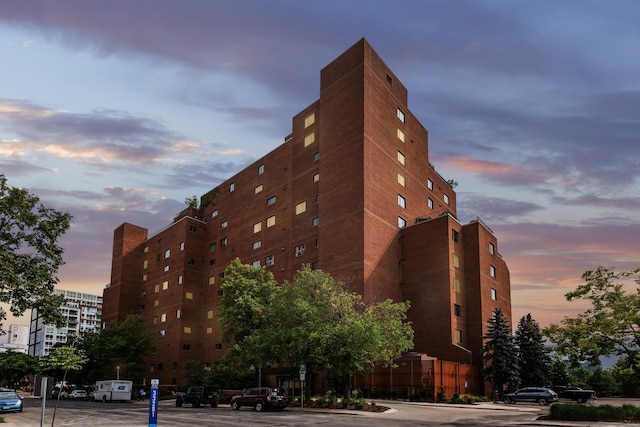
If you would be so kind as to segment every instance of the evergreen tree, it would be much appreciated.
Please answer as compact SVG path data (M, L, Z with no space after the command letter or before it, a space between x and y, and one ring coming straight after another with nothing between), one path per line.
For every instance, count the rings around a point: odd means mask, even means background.
M485 380L492 382L494 393L501 396L505 388L512 389L517 387L519 383L518 351L515 345L514 339L511 335L511 330L502 310L498 308L494 311L494 315L488 320L488 328L487 335L483 337L485 341L483 348L483 354L484 374Z
M520 382L521 386L543 386L548 385L549 377L550 358L544 344L545 340L542 337L541 329L530 313L520 319L515 335L515 342L518 349L519 369Z
M551 363L550 372L550 379L551 385L569 385L569 376L567 368L567 364L562 360L556 357Z

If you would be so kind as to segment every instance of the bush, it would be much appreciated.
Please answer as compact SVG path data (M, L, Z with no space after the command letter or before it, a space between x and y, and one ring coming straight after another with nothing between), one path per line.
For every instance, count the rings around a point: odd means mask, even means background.
M571 421L640 421L640 408L632 405L615 406L611 405L602 405L598 406L575 404L553 404L550 409L549 419Z

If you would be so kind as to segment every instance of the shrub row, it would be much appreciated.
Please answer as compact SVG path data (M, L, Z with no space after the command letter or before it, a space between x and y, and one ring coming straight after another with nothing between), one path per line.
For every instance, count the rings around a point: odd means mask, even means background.
M555 404L550 407L550 413L549 418L554 420L577 421L640 421L640 407L627 404L622 406L604 405L594 406L596 405L568 404Z

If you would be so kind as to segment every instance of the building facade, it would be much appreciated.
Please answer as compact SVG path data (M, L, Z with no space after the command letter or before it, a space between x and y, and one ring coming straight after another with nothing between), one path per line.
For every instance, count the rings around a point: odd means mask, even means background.
M150 376L160 379L163 384L180 384L184 363L194 359L209 367L223 355L226 348L216 324L216 312L222 295L219 285L226 268L237 256L243 263L266 267L279 283L292 278L303 263L327 272L372 304L390 298L396 301L411 300L409 316L415 330L414 351L448 361L481 366L482 336L494 309L501 307L509 320L511 316L509 271L498 251L497 237L480 219L464 225L456 218L456 194L452 185L437 173L429 161L428 132L408 108L407 90L364 38L320 71L320 98L292 118L292 131L280 146L201 197L201 207L186 209L175 217L174 222L150 237L146 228L124 223L114 231L111 284L104 290L104 323L122 321L128 314L141 313L150 328L157 330L156 352L149 357Z
M45 323L42 317L38 315L37 309L32 309L29 329L28 354L32 356L46 356L54 345L60 343L64 344L73 341L83 332L94 332L100 330L102 323L102 296L73 291L55 289L54 294L64 295L66 302L59 308L66 320L66 326L58 327L54 324Z
M0 352L12 351L26 354L28 353L29 331L29 326L25 325L19 325L11 324L5 337L0 344Z

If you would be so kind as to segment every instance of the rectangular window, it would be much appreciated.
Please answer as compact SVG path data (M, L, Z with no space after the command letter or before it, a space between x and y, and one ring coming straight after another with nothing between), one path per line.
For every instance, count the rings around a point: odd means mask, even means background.
M495 266L491 265L490 266L490 274L492 278L496 278L496 270Z
M428 208L433 209L434 207L434 203L432 199L430 198L428 198Z
M276 196L272 196L267 199L267 206L268 206L272 205L276 203Z
M403 208L406 208L406 200L402 195L398 194L398 205Z
M183 283L183 275L179 275L178 278L178 283L179 285Z
M400 164L405 165L406 159L405 160L405 156L402 152L398 151L397 155L397 159Z
M304 120L304 127L306 128L314 124L315 122L315 113L311 113L311 114L307 116Z
M157 283L154 287L154 292L157 293L160 291L160 285L158 284Z
M265 258L265 266L270 266L274 265L274 255L270 255L266 257Z
M226 247L228 243L228 239L225 237L220 240L220 247Z
M166 322L166 313L162 313L160 317L160 322Z
M216 343L215 346L215 350L221 350L222 348L222 344L220 343Z
M456 292L460 292L461 290L461 283L459 279L455 278L454 277L453 283L454 291Z
M221 223L221 228L223 229L228 227L228 220L227 222L226 220Z
M177 319L181 318L181 311L182 310L178 309L176 311L176 317Z
M254 194L258 194L258 193L262 192L263 188L263 185L261 184L257 186L254 189Z
M400 217L398 217L398 226L399 228L403 228L406 227L406 220L404 218Z
M212 210L211 217L213 218L218 216L218 210L214 210L213 212Z
M398 173L397 178L398 183L404 187L406 186L406 180L404 176L402 174Z
M166 259L170 257L170 249L166 249L168 250L165 250L164 254L164 258Z
M147 281L148 277L147 273L146 275L145 273L143 276L143 281Z
M225 275L225 274L226 273L222 272L218 274L218 276L220 280L224 279Z
M153 303L154 307L160 306L159 305L159 300L155 299L157 300L154 300L154 305Z
M255 267L260 267L260 260L255 260L252 262L252 266Z
M397 135L398 139L399 139L403 142L405 142L405 135L403 131L399 128L397 130Z
M295 210L295 214L298 215L304 213L306 210L306 202L302 202L297 204Z
M306 147L310 145L315 142L315 133L313 132L311 133L305 137L304 142L304 147Z
M144 260L143 263L143 269L147 269L148 267L148 260Z
M233 182L234 183L230 183L229 190L230 192L234 192L235 190L235 183Z
M260 222L253 224L253 232L254 234L259 232L261 231L261 227L262 223Z
M266 224L267 228L274 226L276 222L276 218L275 216L271 216L266 219Z
M458 255L456 254L452 254L453 262L453 266L456 268L460 268L460 259Z
M462 310L460 305L458 304L454 304L454 315L457 317L461 317L462 315Z
M489 251L491 255L495 255L495 245L493 243L489 243Z
M264 164L260 164L262 165L259 165L258 170L258 174L260 175L264 173L265 168Z
M218 289L217 295L218 297L222 297L224 294L224 292L221 288L219 291Z
M191 334L192 332L192 328L188 326L186 326L183 328L183 332L186 334Z
M190 351L191 347L190 344L183 344L183 350L186 351Z
M216 248L216 243L210 243L209 250L210 252L214 252Z
M497 301L497 292L495 288L491 288L491 299L495 301L496 299Z
M190 225L189 227L189 231L191 232L195 232L197 231L197 227L194 225Z
M195 260L194 258L190 258L188 259L187 260L187 264L190 265L195 265Z
M318 226L319 222L319 217L314 217L312 220L312 226Z
M313 175L313 182L316 183L314 182L319 182L319 173L317 173Z
M261 241L254 241L252 245L252 249L255 250L261 247Z
M169 282L167 281L163 281L162 285L162 289L165 290L167 290L169 286Z
M213 328L211 327L207 327L206 329L206 333L208 334L212 334L213 332Z
M208 284L210 285L214 285L215 283L215 276L209 276L208 280Z
M192 300L193 298L193 294L194 293L186 291L188 292L185 293L185 298L189 300Z
M305 246L306 245L302 244L295 247L295 257L299 257L303 255L304 255L305 251Z
M149 249L148 245L147 247L144 247L144 253L148 253Z
M179 250L182 251L184 251L185 247L185 244L183 240L182 242L180 242L179 246Z
M455 340L456 344L462 344L462 331L458 329L456 329L455 332Z
M397 117L401 122L405 123L405 113L399 108L397 108Z
M153 316L152 320L152 324L157 324L158 322L158 318L157 316Z
M450 200L448 195L446 194L444 194L444 202L448 205L450 204Z
M165 336L166 334L166 330L163 329L159 331L160 336Z
M452 234L452 240L457 243L459 242L459 232L457 230L453 229L451 230Z
M207 313L207 319L213 319L214 314L213 310L208 310Z
M433 181L430 179L428 179L427 184L429 190L433 190Z
M320 153L318 152L314 152L313 156L313 160L314 162L319 160Z

